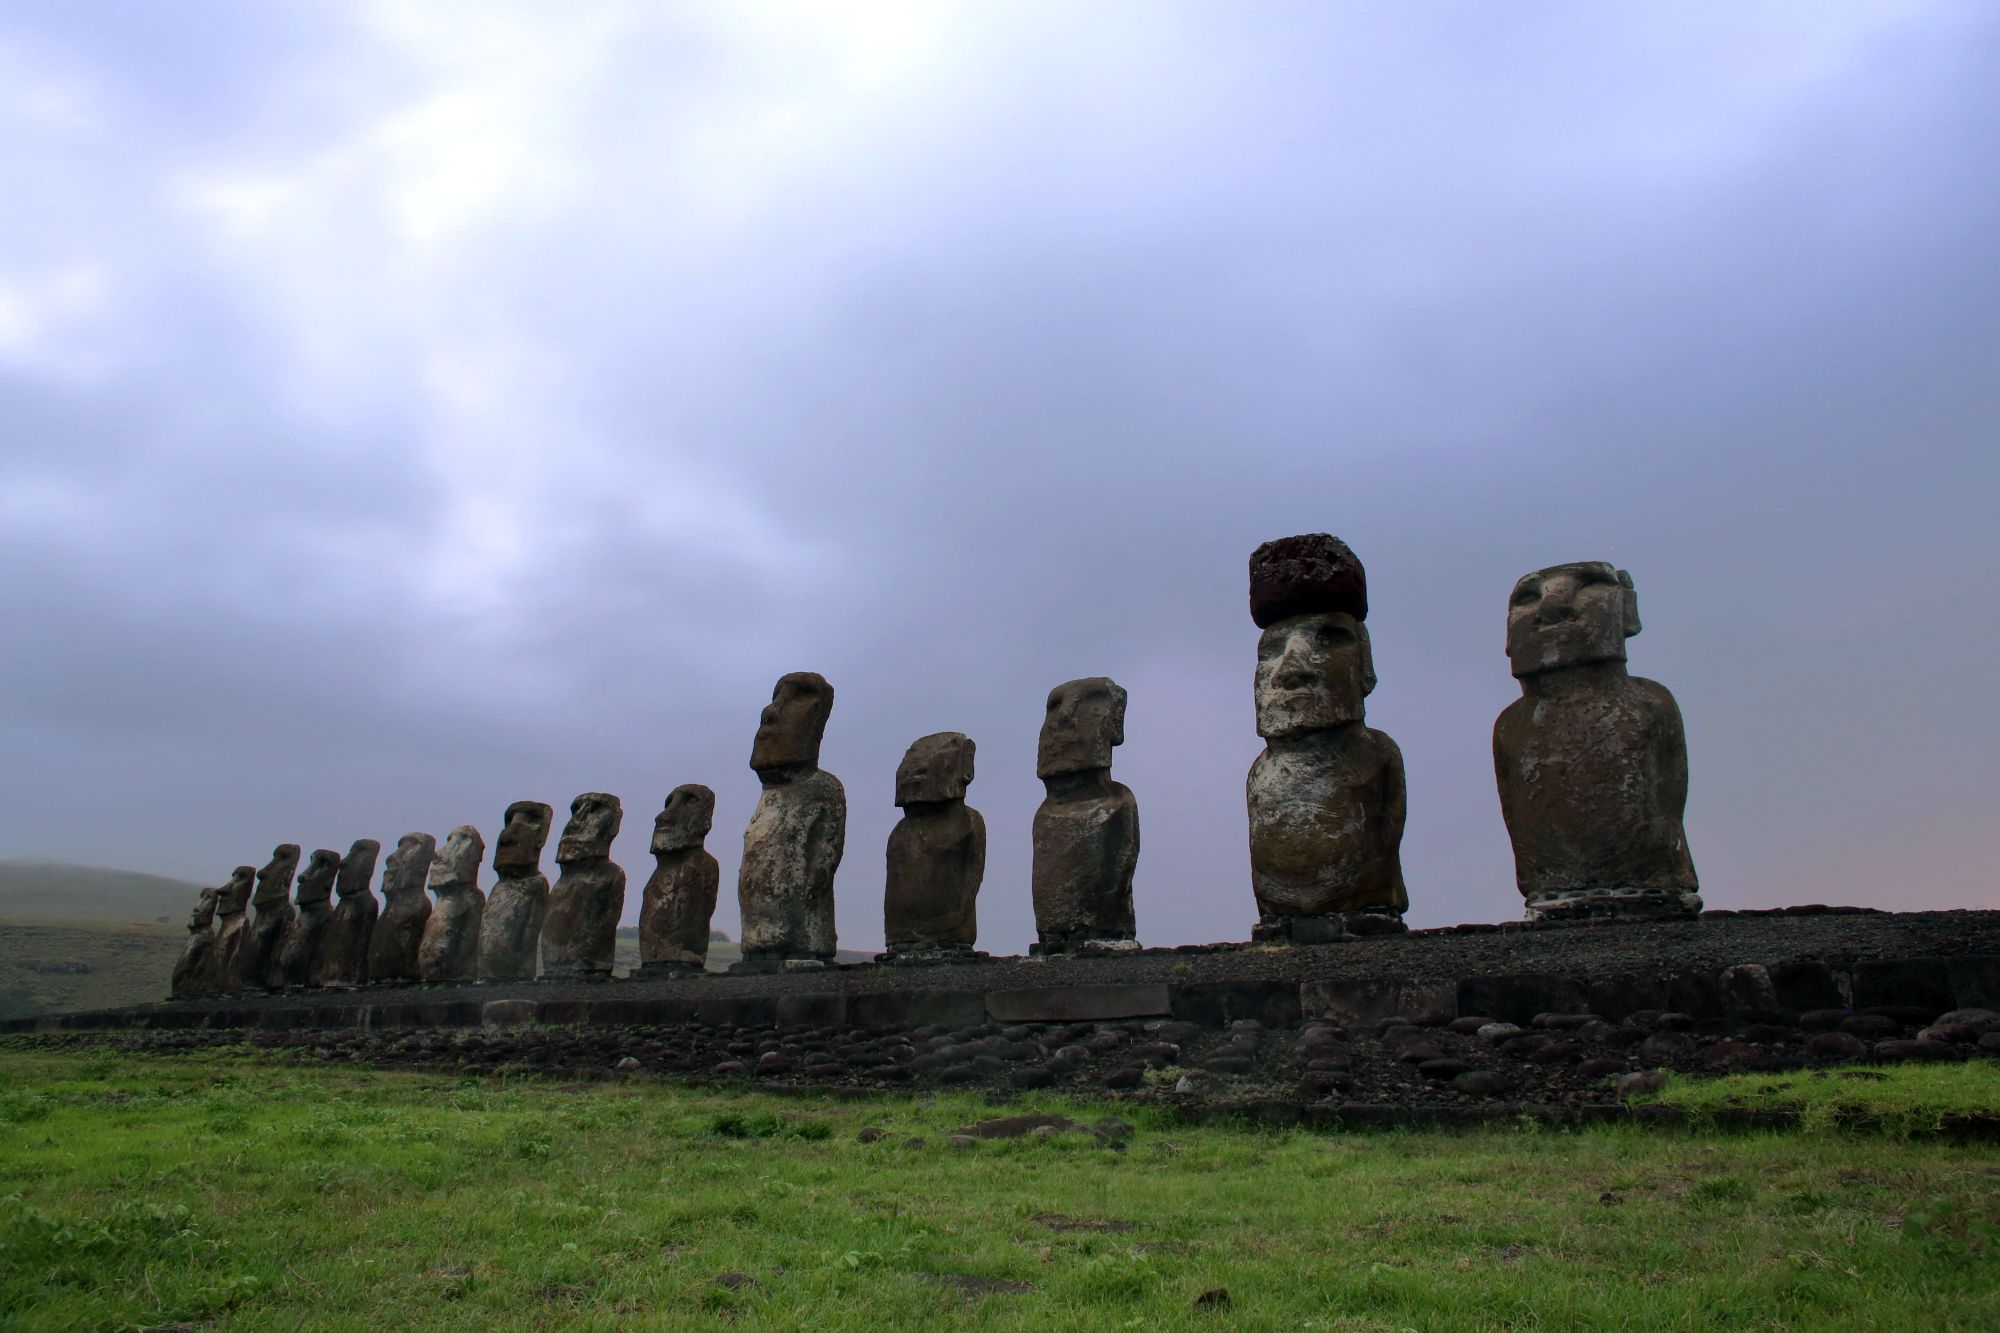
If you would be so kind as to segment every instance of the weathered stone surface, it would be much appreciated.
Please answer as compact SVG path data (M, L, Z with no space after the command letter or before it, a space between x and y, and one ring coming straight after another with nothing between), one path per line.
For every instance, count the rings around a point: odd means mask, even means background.
M248 929L241 961L243 990L260 990L272 988L272 975L277 969L279 947L294 915L290 895L301 852L298 844L282 844L274 849L271 860L257 872L255 890L251 900L255 915Z
M485 850L483 838L473 825L456 826L434 855L427 885L437 901L425 923L418 954L419 977L426 982L471 981L478 976L478 958L486 901L477 881Z
M244 990L245 958L249 942L247 908L255 882L256 870L247 864L235 868L226 884L217 889L214 920L215 940L214 950L215 988L219 994L238 995Z
M1351 549L1336 537L1318 532L1264 542L1249 558L1250 611L1254 622L1261 630L1299 614L1340 613L1364 621L1368 612L1365 570Z
M712 827L715 797L712 789L700 784L685 784L675 788L655 819L651 847L657 865L644 888L639 926L640 954L642 969L699 972L705 969L711 923L719 888L719 867L716 859L703 844Z
M552 891L541 940L542 973L547 977L609 978L615 961L616 929L623 907L626 884L625 871L609 859L610 849L622 822L622 805L615 795L588 791L572 802L571 814L560 841L556 859L562 871Z
M1393 739L1364 725L1365 699L1376 683L1365 617L1365 573L1350 549L1325 533L1266 542L1250 559L1253 617L1262 629L1254 680L1258 734L1268 743L1251 767L1246 783L1252 885L1260 913L1260 937L1295 938L1302 920L1326 921L1331 936L1348 933L1347 915L1379 916L1393 929L1408 905L1399 856L1407 803L1402 756Z
M744 962L751 969L778 959L829 959L835 954L834 880L844 849L846 802L841 782L818 767L821 739L834 702L834 688L816 673L796 672L780 678L760 719L750 763L764 789L745 833L738 888Z
M269 988L275 990L302 988L312 985L312 964L332 915L330 899L341 862L340 854L327 848L314 851L297 881L293 916L280 942L275 961L267 978Z
M1517 581L1508 615L1507 654L1524 693L1495 721L1494 758L1501 803L1517 862L1517 882L1531 918L1587 915L1686 917L1701 911L1698 884L1683 826L1688 777L1684 730L1678 706L1665 686L1627 674L1625 639L1641 629L1631 577L1601 561L1546 567Z
M312 986L341 989L367 983L369 948L380 908L370 886L379 852L379 843L372 839L357 839L341 859L336 878L337 903L319 940L310 966L309 981Z
M986 1012L997 1022L1084 1022L1170 1015L1171 999L1168 986L1151 984L1086 984L994 991L985 995Z
M910 746L896 774L896 804L905 812L888 839L885 899L885 939L891 954L956 947L969 950L977 940L976 897L983 879L987 835L982 815L965 804L965 789L974 777L975 743L960 732L945 732L923 737Z
M1133 902L1133 879L1140 847L1137 803L1130 790L1110 777L1113 747L1123 743L1127 691L1105 676L1072 680L1051 690L1040 735L1037 771L1048 793L1033 818L1032 892L1038 936L1043 949L1061 950L1085 941L1130 940L1137 934Z
M1392 1016L1403 1016L1418 1024L1447 1024L1458 1016L1458 983L1451 980L1415 980L1396 978L1321 978L1301 982L1298 995L1302 1012L1311 1017L1355 1023L1373 1022Z
M437 848L433 835L407 832L387 858L382 877L383 906L370 937L368 957L368 981L375 984L412 982L418 979L418 955L424 928L433 908L424 887Z
M492 863L498 879L488 899L480 931L478 973L481 981L532 981L537 970L540 944L551 886L538 864L553 822L553 809L546 803L517 800L506 808Z
M177 999L197 998L215 993L217 989L214 919L220 888L203 888L187 922L189 936L172 972L170 997Z

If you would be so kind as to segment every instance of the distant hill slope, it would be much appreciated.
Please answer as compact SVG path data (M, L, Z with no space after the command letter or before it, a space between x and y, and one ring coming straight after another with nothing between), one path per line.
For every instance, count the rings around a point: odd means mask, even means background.
M116 925L169 925L180 931L203 886L184 881L132 871L23 860L0 860L0 922L97 923Z

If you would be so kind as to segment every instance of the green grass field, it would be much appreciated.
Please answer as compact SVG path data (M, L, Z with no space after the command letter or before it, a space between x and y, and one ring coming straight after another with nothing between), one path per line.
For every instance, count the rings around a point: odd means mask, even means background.
M970 1097L825 1103L634 1082L563 1086L301 1065L247 1050L174 1057L33 1048L15 1038L0 1051L0 1323L23 1328L200 1326L217 1328L560 1327L774 1328L1251 1329L1991 1329L2000 1326L2000 1148L1835 1133L1706 1137L1625 1129L1339 1136L1174 1123L1142 1116L1125 1152L1081 1135L949 1145L950 1131L1000 1113ZM1093 1119L1104 1110L1036 1103Z

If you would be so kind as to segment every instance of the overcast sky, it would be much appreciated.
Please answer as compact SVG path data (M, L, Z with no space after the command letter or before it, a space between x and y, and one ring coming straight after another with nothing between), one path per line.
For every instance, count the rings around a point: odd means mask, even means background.
M1378 685L1368 715L1406 754L1413 925L1520 915L1489 756L1492 718L1518 692L1502 652L1506 599L1518 574L1557 561L1608 559L1633 572L1646 622L1630 665L1675 691L1688 722L1691 845L1709 905L1995 906L2000 845L2000 536L2000 7L1990 3L1436 4L420 4L7 0L0 33L0 851L219 881L281 840L327 847L474 822L492 842L509 801L618 793L634 917L654 812L682 781L717 790L718 925L734 933L740 836L760 789L747 764L758 712L783 671L820 670L838 690L822 756L851 805L837 910L843 947L877 947L895 765L911 739L946 728L972 735L990 843L981 946L1024 950L1036 733L1049 686L1102 673L1131 692L1116 772L1141 805L1138 923L1149 944L1245 938L1252 921L1242 780L1255 753L1245 559L1267 537L1331 530L1366 562Z

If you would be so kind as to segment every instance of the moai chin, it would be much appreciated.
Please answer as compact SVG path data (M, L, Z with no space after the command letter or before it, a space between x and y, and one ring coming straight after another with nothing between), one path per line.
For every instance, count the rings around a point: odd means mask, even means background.
M676 786L655 819L650 849L657 863L644 889L639 926L641 971L648 974L705 973L711 923L719 889L719 868L716 858L705 849L704 841L712 826L715 796L711 789L699 783Z
M1682 918L1699 915L1702 900L1683 825L1688 779L1684 728L1676 702L1666 687L1627 673L1625 640L1641 629L1631 576L1605 562L1553 565L1520 578L1509 602L1506 650L1523 695L1500 713L1494 728L1494 759L1501 804L1515 854L1517 881L1530 920L1591 916Z
M187 922L188 938L172 972L170 994L171 999L192 999L213 994L216 989L214 920L219 888L203 888Z
M1257 729L1267 746L1253 762L1246 781L1251 879L1260 919L1252 938L1307 943L1402 930L1407 897L1399 856L1407 809L1403 757L1391 737L1364 724L1365 700L1376 684L1368 631L1365 569L1349 547L1330 534L1305 534L1264 543L1249 558L1250 610L1261 633L1254 676Z
M301 851L297 844L281 844L274 849L271 860L256 873L256 886L250 905L255 909L244 947L242 985L244 990L251 991L282 988L282 980L273 986L273 975L277 972L280 946L295 914L290 897Z
M455 827L435 853L429 873L428 888L437 901L423 928L418 954L418 974L425 983L470 982L477 979L479 949L486 899L476 883L485 852L484 840L474 825L462 825Z
M257 871L250 865L238 865L225 885L216 890L214 961L216 993L228 995L240 994L244 988L245 962L249 939L249 923L247 911Z
M424 887L437 848L433 835L421 833L405 833L384 864L381 887L384 903L370 938L367 965L370 984L405 984L419 980L418 953L432 906Z
M834 700L834 688L818 673L794 672L780 678L760 718L750 763L764 789L745 833L738 888L744 960L730 969L751 972L822 966L835 955L834 880L844 849L846 802L841 782L818 767L822 739Z
M1032 893L1038 938L1034 953L1120 951L1137 949L1132 883L1139 851L1138 810L1132 792L1110 777L1113 747L1123 743L1127 692L1107 677L1069 680L1050 691L1039 739L1037 771L1048 793L1032 818Z
M896 805L905 812L888 839L885 902L886 962L940 962L974 958L977 931L976 897L983 878L987 835L982 815L965 804L966 787L974 777L975 743L962 733L948 732L926 736L911 744L896 774Z
M310 985L342 990L367 983L370 944L380 908L370 887L381 845L374 839L357 839L340 861L336 876L337 901L316 948L310 970Z
M269 988L276 991L312 986L312 964L332 915L330 899L341 862L340 854L331 850L319 849L313 852L297 881L293 915L279 946L275 963L269 975Z
M561 871L551 894L541 940L542 973L545 979L609 980L615 960L616 930L624 904L626 873L608 857L622 821L622 806L616 796L591 791L575 798L555 856Z
M527 981L535 977L540 942L551 888L538 863L553 823L553 807L536 801L516 801L506 808L492 863L498 879L488 898L480 934L478 968L479 979L486 982Z

